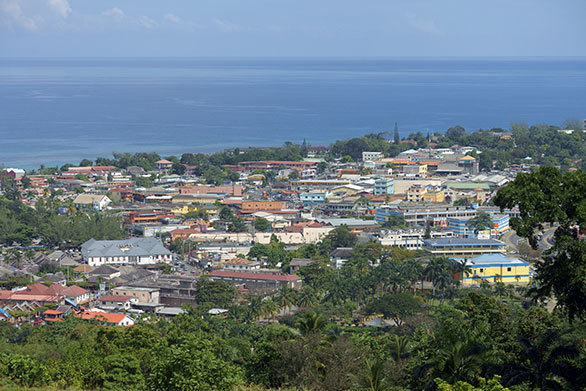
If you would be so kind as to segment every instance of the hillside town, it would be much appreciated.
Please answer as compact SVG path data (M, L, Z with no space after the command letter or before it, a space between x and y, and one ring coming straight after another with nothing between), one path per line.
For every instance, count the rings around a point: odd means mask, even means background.
M466 274L455 272L451 276L463 286L478 287L485 284L527 285L532 279L535 252L510 230L509 220L520 215L517 207L502 210L491 202L497 191L515 178L517 174L532 171L536 166L529 157L525 163L487 171L480 171L477 148L463 145L417 148L415 142L403 139L403 151L391 158L377 151L363 151L359 160L337 159L327 162L328 146L307 146L307 157L300 161L244 161L221 167L234 173L234 179L210 186L197 172L196 166L164 159L155 160L151 171L135 165L122 168L111 165L67 166L51 174L26 172L17 168L4 168L1 175L15 184L21 202L34 208L42 200L50 197L59 201L57 213L64 215L80 213L105 214L121 218L126 238L115 240L97 240L92 237L78 246L61 243L50 248L39 238L28 244L4 243L0 266L0 273L5 289L0 292L0 318L13 323L29 322L35 324L58 322L70 314L83 319L97 319L109 324L128 326L147 313L168 318L184 312L184 305L198 305L198 280L225 281L235 286L239 298L272 295L286 287L301 292L304 284L303 268L318 262L315 256L292 256L319 245L340 231L356 237L356 244L375 243L392 253L401 249L413 252L424 267L434 257L444 257L454 263L467 265ZM327 249L328 267L339 271L352 256L352 244ZM433 277L422 274L412 284L415 289L434 290L437 284ZM369 260L372 268L380 264L384 254ZM541 238L541 248L547 248L549 235L547 231ZM212 308L212 312L224 313L226 308Z

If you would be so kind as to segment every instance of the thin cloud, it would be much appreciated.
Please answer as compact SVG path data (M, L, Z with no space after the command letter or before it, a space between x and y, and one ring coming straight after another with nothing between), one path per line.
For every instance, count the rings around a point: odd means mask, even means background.
M169 13L165 15L164 14L164 19L167 21L174 23L181 23L181 18L174 14Z
M68 2L68 0L48 0L49 5L57 14L63 18L67 18L72 11L72 10Z
M122 18L126 16L124 12L120 8L114 7L115 8L108 9L102 12L102 15L107 16L119 17Z
M230 22L222 19L214 18L213 23L221 30L225 32L232 32L241 30L241 28L237 25Z
M156 21L147 16L140 16L138 19L138 23L144 27L148 29L150 29L155 28L158 24Z
M38 28L37 22L33 19L24 15L21 8L20 4L20 0L0 0L0 22L6 25L19 27L29 31L36 31Z
M420 18L415 14L407 14L407 21L410 26L416 30L426 33L434 35L443 35L443 30L439 29L433 20Z

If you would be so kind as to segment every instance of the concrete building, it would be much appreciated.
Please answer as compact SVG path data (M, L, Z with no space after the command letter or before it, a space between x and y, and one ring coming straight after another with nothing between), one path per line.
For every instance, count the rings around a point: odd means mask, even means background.
M430 256L445 257L450 257L468 259L480 256L486 254L499 254L505 251L506 244L498 240L490 239L454 238L446 239L424 239L423 248Z
M89 265L93 267L99 266L105 264L115 264L122 265L126 264L143 265L162 263L168 263L172 261L172 255L170 251L165 248L159 239L151 238L133 238L125 240L108 240L98 241L94 239L90 239L82 245L81 250L83 260Z
M469 260L468 265L471 270L471 274L462 276L462 282L466 285L479 284L482 280L487 281L492 283L496 282L500 282L512 284L525 284L529 282L531 277L530 272L530 264L517 258L509 258L499 254L485 254Z
M300 199L303 203L305 205L321 204L325 203L327 195L327 192L312 191L310 192L305 192L300 194Z
M394 179L392 178L380 178L375 180L374 194L377 196L394 194Z
M385 155L381 152L377 152L366 151L362 152L362 160L365 162L373 162L383 158L384 156Z
M209 273L209 278L215 281L224 281L233 283L238 285L242 285L252 295L266 295L277 291L283 287L287 287L293 289L301 289L302 280L298 275L265 273L260 271L252 272L226 271L216 270Z
M452 217L447 219L448 224L448 228L452 230L456 236L465 237L474 237L475 233L468 227L468 223L471 217ZM502 234L510 229L509 224L510 219L508 215L504 214L491 214L492 225L489 229L494 236Z
M425 233L425 229L409 228L405 229L381 230L380 235L373 239L384 246L395 246L413 250L421 249L423 245ZM429 232L432 239L441 238L450 238L454 237L454 233L451 231L433 231Z
M160 292L158 288L142 287L136 287L123 286L112 289L111 294L117 296L127 296L136 298L138 301L138 303L149 303L158 304L160 300Z
M105 195L101 194L80 194L76 196L73 202L76 208L84 209L103 210L113 201Z

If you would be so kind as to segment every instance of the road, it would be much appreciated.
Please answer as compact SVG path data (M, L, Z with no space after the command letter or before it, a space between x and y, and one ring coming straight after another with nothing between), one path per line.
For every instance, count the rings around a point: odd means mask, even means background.
M541 239L538 244L538 248L542 250L547 250L553 246L553 236L557 227L550 227L543 231L543 235ZM515 231L511 230L503 234L502 239L509 247L518 251L519 245L525 239L518 236Z

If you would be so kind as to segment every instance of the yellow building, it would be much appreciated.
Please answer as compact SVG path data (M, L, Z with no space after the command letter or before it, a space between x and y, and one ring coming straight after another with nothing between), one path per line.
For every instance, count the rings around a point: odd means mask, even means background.
M441 189L440 191L428 192L424 194L423 194L422 198L423 202L428 203L443 203L445 198L444 193Z
M525 284L530 281L531 275L529 263L523 261L517 258L509 258L499 254L486 254L478 257L469 259L468 264L471 270L470 274L464 275L462 280L465 285L478 284L483 280L492 283L499 282L517 284Z

